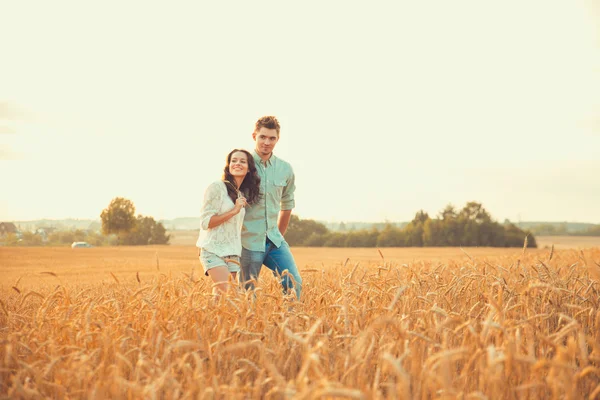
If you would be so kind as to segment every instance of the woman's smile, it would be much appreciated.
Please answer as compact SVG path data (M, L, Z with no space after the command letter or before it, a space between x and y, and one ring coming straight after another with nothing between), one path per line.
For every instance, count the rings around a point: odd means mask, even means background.
M248 162L246 154L242 152L235 152L231 157L229 166L229 170L232 175L241 176L245 176L248 171Z

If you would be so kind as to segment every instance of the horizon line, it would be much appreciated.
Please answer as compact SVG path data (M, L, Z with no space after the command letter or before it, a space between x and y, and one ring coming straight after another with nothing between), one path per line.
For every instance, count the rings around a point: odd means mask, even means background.
M317 222L330 224L333 223L365 223L369 224L390 223L410 223L412 220L401 221L397 220L393 221L389 220L367 221L363 220L336 220L330 221L311 218L306 218L298 217L302 220L312 220ZM23 223L31 223L41 221L63 221L67 220L86 221L101 221L101 218L86 218L69 217L65 218L42 218L23 220L14 219L10 220L0 220L0 222ZM506 218L504 219L514 223L572 223L585 224L600 225L600 222L596 222L565 220L522 220L516 221ZM166 221L171 221L177 219L198 219L201 217L176 217L174 218L168 218L156 219L157 222ZM434 217L429 217L432 219L437 219Z

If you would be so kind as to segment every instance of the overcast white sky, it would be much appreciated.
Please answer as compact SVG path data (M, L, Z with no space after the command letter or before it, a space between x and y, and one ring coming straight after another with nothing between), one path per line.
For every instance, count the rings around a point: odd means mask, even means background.
M294 166L297 178L296 212L300 217L331 221L407 221L421 208L435 216L448 202L460 207L470 200L482 202L495 219L600 222L600 5L597 0L411 1L258 1L206 2L58 1L0 1L0 220L23 220L45 218L96 218L116 195L131 199L140 213L160 219L198 216L204 188L221 174L225 155L234 147L254 148L251 134L255 120L264 115L277 115L283 128L276 153Z

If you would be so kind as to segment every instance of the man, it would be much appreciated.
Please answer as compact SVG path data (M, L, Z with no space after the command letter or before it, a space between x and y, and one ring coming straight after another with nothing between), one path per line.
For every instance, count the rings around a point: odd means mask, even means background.
M283 236L287 229L294 206L295 177L291 165L273 154L273 150L279 139L280 129L279 121L273 116L264 116L257 121L252 136L255 142L255 149L253 155L261 181L260 186L261 197L257 203L247 207L242 230L242 246L241 267L242 277L246 289L254 289L254 282L249 280L256 280L263 264L273 271L277 276L281 276L284 292L288 293L293 286L297 300L301 296L302 280L290 249Z

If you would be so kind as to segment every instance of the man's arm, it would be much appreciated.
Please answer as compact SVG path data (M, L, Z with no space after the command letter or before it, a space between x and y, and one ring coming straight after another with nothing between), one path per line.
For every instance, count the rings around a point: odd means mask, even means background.
M295 206L294 194L295 190L295 175L290 165L290 173L285 186L283 190L281 201L281 207L279 215L278 223L278 227L281 234L284 235L287 230L289 223L291 218L292 210Z
M281 210L279 214L278 224L278 228L281 234L284 235L287 230L291 217L292 211L291 209L289 210Z

